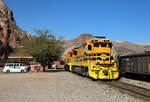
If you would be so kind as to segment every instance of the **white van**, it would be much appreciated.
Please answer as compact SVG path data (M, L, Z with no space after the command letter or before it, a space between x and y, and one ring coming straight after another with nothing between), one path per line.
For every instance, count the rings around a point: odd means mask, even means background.
M20 63L6 63L5 68L4 66L3 72L8 72L6 73L13 72L27 72L28 66L25 65Z

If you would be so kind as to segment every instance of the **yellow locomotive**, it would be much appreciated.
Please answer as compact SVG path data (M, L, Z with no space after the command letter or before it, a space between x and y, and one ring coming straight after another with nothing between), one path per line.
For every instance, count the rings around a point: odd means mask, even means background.
M82 47L74 48L67 53L66 52L65 64L65 68L66 70L80 74L84 76L88 76L94 79L116 79L119 77L119 73L116 62L115 52L113 49L113 44L111 40L105 39L105 37L95 37L86 42Z

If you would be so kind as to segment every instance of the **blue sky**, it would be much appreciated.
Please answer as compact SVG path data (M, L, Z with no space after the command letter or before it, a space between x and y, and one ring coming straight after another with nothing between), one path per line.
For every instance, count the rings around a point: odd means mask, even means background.
M105 36L110 39L114 41L121 40L129 41L135 43L150 43L150 0L5 0L5 2L9 8L11 8L14 14L14 17L16 21L17 25L19 25L21 29L22 29L34 35L33 29L47 29L52 30L57 37L61 35L63 35L64 36L66 40L73 39L80 35L82 33L90 33L97 36Z

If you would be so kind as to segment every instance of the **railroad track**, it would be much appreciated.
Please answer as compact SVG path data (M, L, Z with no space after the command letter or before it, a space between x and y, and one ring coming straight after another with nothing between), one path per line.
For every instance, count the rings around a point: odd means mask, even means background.
M115 80L111 81L106 80L108 81L94 80L96 83L101 84L106 84L115 88L119 89L124 92L133 96L134 97L136 97L141 99L146 100L149 102L150 102L150 89L148 89L141 87L126 83L118 81L113 81ZM91 80L91 79L87 77L85 77L89 80ZM93 78L92 80L93 81Z
M150 101L150 89L148 89L141 87L129 84L122 82L117 81L113 81L111 82L103 82L103 83L114 87L120 89L133 96L136 97L144 99ZM101 81L100 82L101 84Z

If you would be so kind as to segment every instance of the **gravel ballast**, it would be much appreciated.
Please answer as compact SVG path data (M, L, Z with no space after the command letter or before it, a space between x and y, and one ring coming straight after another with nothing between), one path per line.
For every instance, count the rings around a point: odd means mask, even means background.
M125 78L121 77L123 78L119 78L121 79L118 81L126 83L137 86L142 87L148 89L150 89L150 82L143 81L131 79Z
M99 84L89 79L73 74L69 72L53 72L47 73L49 72L45 73L22 73L18 74L14 73L8 74L0 74L0 102L146 102L142 100L141 100L119 91L119 90L112 88L109 86L103 84Z

